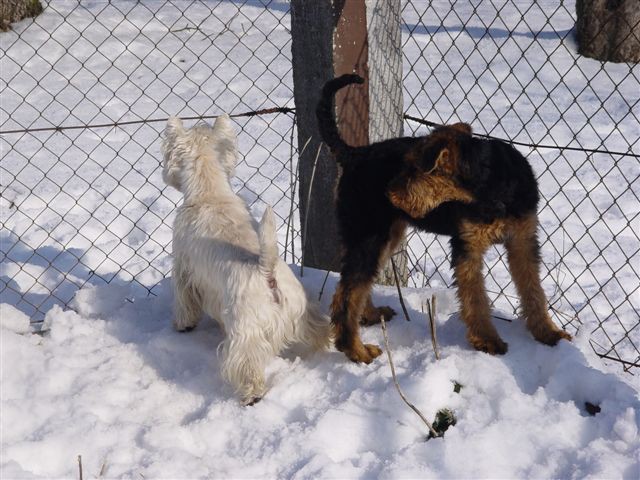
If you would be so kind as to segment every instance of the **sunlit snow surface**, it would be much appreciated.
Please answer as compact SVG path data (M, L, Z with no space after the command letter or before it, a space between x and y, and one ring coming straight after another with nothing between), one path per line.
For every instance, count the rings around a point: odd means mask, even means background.
M158 169L160 123L101 130L2 136L2 166L18 180L2 188L2 280L12 288L3 290L1 313L1 477L78 478L77 456L81 455L85 477L188 478L198 477L358 478L639 478L638 379L595 358L588 340L595 318L606 318L614 304L628 328L638 318L625 294L639 281L628 256L639 249L629 221L640 212L637 187L627 190L621 176L637 178L637 162L609 156L559 155L557 151L527 151L549 204L540 210L544 263L551 270L544 287L553 298L555 282L568 290L560 305L579 307L608 279L614 279L584 309L584 326L575 341L550 348L534 342L520 321L493 320L510 349L506 356L494 357L473 351L464 339L446 261L431 280L438 287L438 336L442 359L436 362L421 305L433 292L427 289L405 289L412 322L397 316L388 328L399 381L410 400L431 420L439 408L451 408L459 421L440 439L425 441L427 431L394 390L386 355L367 366L353 364L335 350L306 356L294 349L268 366L269 393L255 407L243 408L221 378L216 350L223 333L209 320L187 335L172 331L169 267L171 214L180 196L163 186ZM83 3L53 2L34 24L26 20L0 36L2 77L14 79L3 91L0 123L4 129L219 113L292 105L288 4L274 1L266 11L256 2L234 3L181 4L88 1ZM427 2L413 2L416 10L404 9L404 62L424 56L405 77L405 103L408 113L438 121L468 120L478 131L525 141L602 147L626 152L640 131L632 120L613 128L629 111L613 97L602 112L595 93L606 95L614 82L631 105L639 95L622 66L609 66L602 72L598 62L574 58L559 37L572 26L571 18L556 11L551 27L535 9L524 24L507 5L499 13L514 34L490 10L478 15L464 5L455 8L460 18L421 18ZM238 121L242 159L234 185L259 216L267 201L283 219L289 215L290 175L283 167L290 157L291 118L283 116ZM453 43L462 52L476 52L464 62L440 64L436 46L444 51ZM400 310L396 290L376 288L374 301ZM28 324L35 305L46 313L42 334L32 334ZM305 269L304 284L317 296L324 274ZM545 92L567 68L570 89ZM379 326L362 330L364 340L383 345ZM118 270L123 266L143 285L156 286L153 298ZM95 273L112 283L75 290ZM331 275L321 302L326 312L337 279ZM463 30L458 27L474 14L486 19ZM432 94L436 77L449 96ZM598 415L588 415L584 402L601 406ZM557 2L536 2L550 14ZM523 55L515 45L541 50ZM442 249L435 244L426 250L438 257ZM474 78L491 61L491 73ZM508 280L496 269L497 286ZM166 33L199 24L201 29ZM426 72L435 71L423 90ZM526 85L529 98L517 97ZM575 102L569 92L582 92ZM498 51L514 68L501 62ZM55 305L70 302L68 310Z
M451 408L458 419L442 439L426 440L427 430L394 390L387 358L382 356L369 366L353 364L337 350L301 356L294 350L271 363L266 371L270 388L264 399L253 407L242 407L227 384L221 380L216 349L223 335L214 322L205 320L189 334L175 333L170 324L171 297L169 280L162 283L158 298L130 299L126 286L95 287L79 291L69 312L54 306L45 319L46 336L25 333L28 317L9 306L2 306L2 478L29 476L71 477L77 474L77 455L81 455L86 479L104 471L105 477L172 478L346 478L424 478L637 478L640 421L637 382L601 370L601 363L582 336L551 349L534 341L520 322L494 321L510 348L506 356L496 357L473 351L465 341L463 325L456 314L452 290L438 291L438 338L442 359L435 360L421 303L433 292L406 289L412 322L406 322L400 314L387 326L399 381L407 397L432 421L438 408ZM373 300L401 311L394 288L378 288ZM306 269L303 281L310 291L317 292L324 276L320 272ZM380 327L363 328L364 341L383 344ZM592 417L586 412L585 401L600 406L601 412ZM337 278L331 277L325 291L332 292ZM454 393L454 381L463 385L459 393ZM327 309L330 296L323 295L323 307Z

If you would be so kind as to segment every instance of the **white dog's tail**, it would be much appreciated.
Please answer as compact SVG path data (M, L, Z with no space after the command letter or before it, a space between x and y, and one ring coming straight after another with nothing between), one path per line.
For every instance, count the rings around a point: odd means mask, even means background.
M260 250L259 264L261 272L271 281L275 282L274 273L275 267L279 257L278 250L276 232L275 219L273 211L271 207L267 206L260 223L258 234L259 238Z

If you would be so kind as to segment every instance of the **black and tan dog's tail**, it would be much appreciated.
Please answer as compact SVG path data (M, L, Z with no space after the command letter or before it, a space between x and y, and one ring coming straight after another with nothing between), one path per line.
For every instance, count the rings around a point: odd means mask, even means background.
M353 148L344 141L339 134L335 117L333 105L336 92L345 86L356 83L360 84L364 83L364 79L356 74L345 74L327 82L323 87L321 96L316 111L319 128L323 141L327 144L332 152L337 155L337 161L342 162L345 158L344 154L348 154Z

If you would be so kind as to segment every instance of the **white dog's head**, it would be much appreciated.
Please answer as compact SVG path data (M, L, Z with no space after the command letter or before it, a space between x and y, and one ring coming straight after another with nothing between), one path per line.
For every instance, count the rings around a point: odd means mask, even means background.
M162 145L163 159L163 170L162 175L165 183L184 193L193 179L204 174L208 170L207 166L215 166L212 162L216 163L228 177L233 176L237 159L237 138L228 115L224 114L218 117L212 127L204 123L200 123L189 129L184 128L181 119L174 117L169 118L164 134L164 140Z

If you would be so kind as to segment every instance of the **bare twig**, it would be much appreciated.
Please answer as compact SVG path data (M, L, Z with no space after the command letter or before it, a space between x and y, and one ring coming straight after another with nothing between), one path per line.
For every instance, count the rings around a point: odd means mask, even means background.
M285 240L285 262L287 259L287 255L286 257L290 230L291 232L292 262L295 262L295 255L294 222L293 218L294 210L294 200L296 193L297 175L294 175L293 160L293 136L294 128L292 127L291 143L290 168L290 179L291 197L289 215L286 231ZM299 159L306 149L312 137L309 137L298 155ZM294 125L295 123L295 117L294 119Z
M383 316L381 314L381 322L384 339L385 347L387 353L394 383L399 394L402 399L421 419L434 437L440 437L441 435L435 430L431 424L415 406L407 400L401 389L397 380L395 369L389 345L386 324Z
M174 29L169 29L169 32L174 33L191 30L198 30L198 27L194 27L186 25L185 26L185 27L179 29L173 30Z
M327 270L325 274L324 278L319 294L318 300L319 302L322 298L324 290L324 288L328 279L329 273L330 275L330 270ZM335 256L332 262L333 265L337 261L340 254L340 252L338 252Z
M311 195L314 182L317 163L323 143L319 143L318 148L315 159L313 164L311 177L309 187L307 194L307 202L305 208L305 214L304 227L302 233L303 237L303 241L301 259L300 272L300 276L303 276L304 260L305 253L306 249L306 244L308 235L307 228L308 216L310 205L311 199Z
M398 277L397 268L393 256L390 257L395 282L397 289L401 306L404 314L407 321L411 321L406 307L404 301L399 280L399 275Z
M83 472L81 455L78 455L77 459L78 463L79 475L79 480L83 480Z
M431 334L431 338L434 351L436 359L439 360L440 358L439 350L437 341L436 330L436 317L437 313L436 308L436 297L433 293L431 300L427 300L428 308L428 314ZM424 303L423 306L422 304L424 314Z
M209 34L202 32L203 36L213 43L216 39L227 32L231 32L231 25L237 17L240 12L239 11L225 23L223 29L218 32ZM246 32L243 25L243 33L246 34Z
M550 304L549 306L548 304L549 309L566 320L567 320L568 323L573 323L571 322L576 321L580 324L581 323L576 314L572 315L566 312L562 311Z
M492 313L491 316L491 317L507 322L512 323L513 321L513 319L512 319L498 315Z
M553 300L556 296L558 301L562 301L562 289L561 284L567 276L563 273L561 268L562 260L556 261L557 249L554 253L554 262L556 265L555 271L551 275L555 283L553 292L550 297L549 303L554 305L557 301ZM566 234L564 230L562 230L562 250L560 253L560 259L564 259L566 252ZM563 275L563 280L560 279L561 272Z
M318 300L319 302L322 298L325 286L329 276L330 272L331 271L327 270L322 284L321 287L318 298Z
M107 465L107 460L105 459L102 464L101 468L98 475L98 478L102 478L105 473L106 473Z

